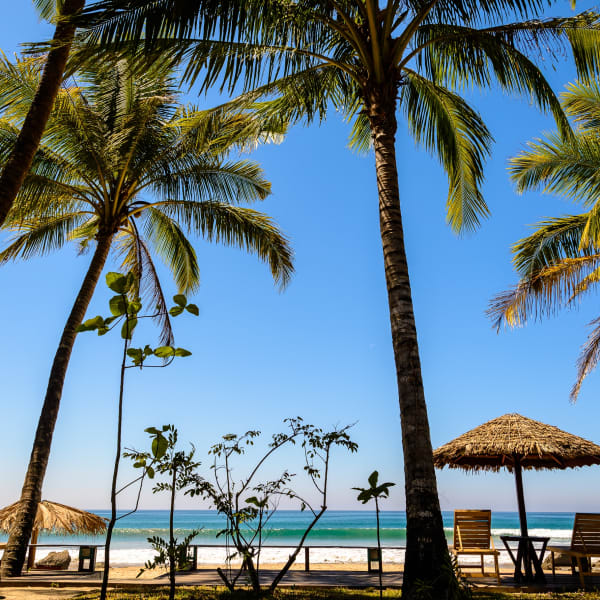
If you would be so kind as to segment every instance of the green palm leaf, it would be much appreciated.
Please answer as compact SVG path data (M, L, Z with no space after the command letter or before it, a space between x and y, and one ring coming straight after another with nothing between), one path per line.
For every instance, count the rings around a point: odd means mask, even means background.
M162 258L172 272L179 293L189 293L195 291L199 284L199 269L195 252L191 244L176 222L159 210L149 207L144 213L145 220L144 229L145 236L149 240L158 256Z
M20 221L19 226L20 235L15 237L4 250L0 251L0 263L18 259L28 259L34 256L47 254L52 251L63 247L68 240L71 233L86 219L86 215L81 213L69 213L52 217L41 217L31 221Z
M3 252L2 261L56 250L69 240L80 244L82 250L90 246L101 232L112 231L116 235L114 247L123 264L140 275L142 289L164 313L167 306L149 247L168 264L179 291L192 292L198 287L199 269L194 249L184 230L252 251L268 263L278 284L286 283L292 271L291 249L274 224L260 213L228 205L265 199L271 191L260 165L237 156L240 151L277 139L286 129L286 122L280 118L258 116L246 110L202 110L177 104L174 77L164 66L156 65L142 73L131 68L131 62L118 58L86 66L59 96L31 170L5 223L17 236ZM36 89L43 62L24 60L13 63L0 61L0 82L7 82L0 128L0 162L12 150L32 90ZM169 322L159 315L164 343L173 341ZM182 198L179 210L166 210L171 198ZM143 225L141 234L135 222L139 216Z
M449 176L449 194L447 202L448 220L454 231L473 230L479 225L480 218L488 215L488 210L479 188L483 180L483 163L488 154L492 138L479 115L458 96L424 78L413 72L408 72L405 86L402 91L401 104L406 114L408 125L413 136L429 150L434 151Z
M247 208L216 202L208 202L196 203L188 201L173 201L161 202L157 209L182 223L189 231L202 236L211 241L237 247L256 254L260 259L268 264L274 279L279 283L282 288L288 284L293 272L293 253L287 241L276 228L270 218L260 212Z
M510 171L519 192L538 189L563 196L580 203L588 209L585 213L544 220L536 225L536 231L513 246L515 269L522 278L514 288L497 296L492 302L489 313L497 325L520 326L529 319L552 315L562 308L574 305L575 300L595 289L600 279L600 146L595 127L600 115L600 89L596 83L578 83L569 86L562 96L566 111L578 125L574 136L566 140L558 134L549 134L528 144L527 149L511 160ZM571 392L571 399L576 400L584 379L598 363L600 338L599 322L594 320L594 327L580 355L576 382Z

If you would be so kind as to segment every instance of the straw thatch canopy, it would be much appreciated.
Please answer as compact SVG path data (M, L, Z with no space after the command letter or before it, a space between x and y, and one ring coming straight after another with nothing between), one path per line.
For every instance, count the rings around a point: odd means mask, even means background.
M34 531L51 531L61 534L87 534L96 535L104 532L106 528L106 519L91 513L54 502L43 501L39 503L34 525ZM16 502L0 510L0 530L9 532L15 522L19 510L20 502Z
M600 446L578 436L570 434L560 429L517 414L506 414L483 424L460 436L435 450L434 457L435 466L441 468L445 466L467 470L484 470L499 471L502 467L512 471L516 460L525 469L562 469L600 464Z

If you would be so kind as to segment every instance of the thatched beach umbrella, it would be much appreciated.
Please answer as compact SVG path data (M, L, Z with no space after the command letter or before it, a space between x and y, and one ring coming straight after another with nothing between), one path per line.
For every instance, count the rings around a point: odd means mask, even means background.
M104 533L106 529L106 519L95 514L54 502L42 500L38 506L31 539L31 544L36 544L39 532L44 531L67 535L85 534L94 535ZM14 524L19 513L20 500L0 510L0 530L9 533ZM28 568L32 568L35 558L35 548L32 548L28 560Z
M572 435L557 428L516 414L508 414L486 422L433 451L435 467L458 468L469 471L482 470L495 471L506 468L515 474L521 531L522 536L528 536L522 478L522 469L562 469L600 464L600 446L578 436Z

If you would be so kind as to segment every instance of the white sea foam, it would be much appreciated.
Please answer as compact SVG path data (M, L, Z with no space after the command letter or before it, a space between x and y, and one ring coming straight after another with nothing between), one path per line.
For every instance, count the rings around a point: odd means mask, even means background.
M550 529L540 528L538 529L529 529L528 532L530 536L537 537L549 537L553 540L570 540L572 535L572 529ZM492 529L492 535L497 537L503 535L520 535L520 529L514 528L516 529Z
M310 560L312 564L352 564L365 563L367 559L366 548L350 548L339 547L335 548L311 548L310 553ZM112 567L141 566L147 561L152 559L155 554L154 550L148 547L142 548L119 548L111 549L110 562ZM226 564L227 553L225 548L214 548L204 547L198 549L198 566L213 564ZM286 562L292 549L288 548L264 548L261 554L261 563L265 566L270 564ZM404 550L387 549L383 547L383 563L391 565L404 563ZM36 555L36 562L46 556L52 551L65 550L59 547L39 549ZM71 568L76 568L78 557L78 548L68 548L69 553L72 559ZM104 562L104 550L98 547L97 562ZM500 556L500 563L508 565L510 561L504 553ZM298 564L303 564L305 552L301 551L297 558ZM469 558L461 559L461 563L471 562ZM239 559L233 559L231 564L239 564ZM478 563L479 558L472 560Z

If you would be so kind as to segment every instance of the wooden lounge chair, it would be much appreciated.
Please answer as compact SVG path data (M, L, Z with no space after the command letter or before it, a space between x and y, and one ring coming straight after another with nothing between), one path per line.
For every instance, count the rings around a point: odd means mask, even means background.
M476 565L460 565L458 561L461 555L474 556L480 555L480 562L481 576L485 576L484 561L484 556L493 556L496 580L500 583L500 576L498 562L499 551L495 549L491 535L491 510L455 510L454 515L454 539L453 546L450 550L455 555L460 571L467 567Z
M575 567L577 567L582 588L585 589L585 581L584 577L593 575L591 557L600 557L600 514L590 513L576 513L574 523L570 547L552 546L548 546L547 549L551 554L552 575L555 577L555 553L565 554L571 557L572 563L572 571L575 575Z

